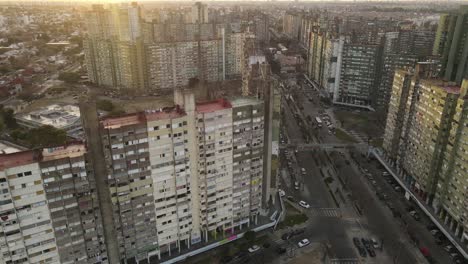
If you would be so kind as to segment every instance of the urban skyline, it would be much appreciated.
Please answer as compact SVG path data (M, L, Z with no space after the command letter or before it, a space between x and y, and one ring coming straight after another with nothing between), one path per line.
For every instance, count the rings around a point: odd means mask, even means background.
M124 263L128 264L173 263L275 263L357 264L468 263L468 6L454 1L267 1L137 1L52 1L48 2L4 1L0 3L0 223L0 264L27 263Z

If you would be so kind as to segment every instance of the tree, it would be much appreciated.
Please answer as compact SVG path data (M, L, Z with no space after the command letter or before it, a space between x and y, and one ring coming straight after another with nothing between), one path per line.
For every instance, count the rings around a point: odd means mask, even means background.
M6 128L13 129L17 127L16 119L14 117L14 112L13 110L8 108L4 108L3 105L0 105L0 118Z
M256 233L254 231L250 230L248 231L244 234L244 238L247 240L250 245L253 244L256 238Z
M99 100L97 103L97 109L105 111L110 112L116 109L115 108L115 107L111 101L103 99L104 100Z
M80 75L76 73L72 72L62 72L61 74L60 72L58 79L63 81L67 83L75 83L79 81L80 79Z
M26 138L31 148L36 148L61 145L65 144L67 139L67 135L65 131L61 129L58 129L49 125L45 125L40 127L32 129L26 134L28 134Z

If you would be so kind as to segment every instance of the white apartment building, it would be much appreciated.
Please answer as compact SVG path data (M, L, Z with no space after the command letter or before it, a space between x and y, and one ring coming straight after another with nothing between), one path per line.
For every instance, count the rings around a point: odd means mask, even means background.
M202 241L208 241L223 234L234 232L256 221L261 202L263 167L263 102L255 99L240 98L230 101L223 99L195 104L193 92L188 91L177 91L175 95L176 107L153 110L116 117L106 118L101 121L101 138L104 146L109 178L109 185L114 209L115 225L120 246L121 258L126 259L135 258L141 260L155 255L170 254Z
M78 143L70 145L41 150L16 152L16 153L0 155L0 222L0 263L56 263L67 264L78 263L82 264L101 263L107 263L106 249L103 240L101 218L99 209L95 209L96 195L94 191L94 181L90 179L84 157L86 150L83 144Z
M4 156L0 158L0 189L2 193L0 197L0 228L1 232L0 241L0 246L1 252L0 259L0 263L60 263L57 247L54 235L50 212L47 205L47 201L44 188L42 184L41 173L39 165L35 158L35 153L31 151L27 151Z

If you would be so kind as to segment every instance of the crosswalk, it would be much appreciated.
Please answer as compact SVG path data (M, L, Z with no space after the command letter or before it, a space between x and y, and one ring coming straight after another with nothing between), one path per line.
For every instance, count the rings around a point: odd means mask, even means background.
M330 262L327 263L334 264L355 264L362 263L358 260L360 259L351 258L349 259L330 259Z
M367 140L366 136L363 135L353 130L346 131L349 132L347 133L353 136L355 138L361 143L363 142L367 142Z
M311 211L313 216L331 217L341 217L342 215L340 208L313 208Z

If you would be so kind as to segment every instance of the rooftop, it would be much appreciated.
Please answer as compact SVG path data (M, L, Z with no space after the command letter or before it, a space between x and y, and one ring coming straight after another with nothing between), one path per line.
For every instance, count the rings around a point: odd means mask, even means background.
M185 112L177 106L173 107L162 108L154 110L145 110L144 112L140 112L132 113L117 117L106 117L101 120L101 124L107 129L115 129L120 127L133 125L146 122L147 121L152 121L168 119L177 118L184 116Z
M238 97L230 99L230 103L232 104L232 107L240 107L248 105L251 105L260 104L264 102L262 101L252 97Z
M19 152L21 151L21 149L9 144L4 142L0 142L0 154L9 154Z
M7 154L0 154L0 170L21 166L37 162L39 156L36 151L31 150L27 150L29 151L18 152Z
M147 121L153 121L167 119L179 118L180 117L185 116L185 113L183 109L182 110L179 106L175 106L177 107L158 109L160 110L149 110L145 111L145 117Z
M79 107L74 105L69 105L53 104L32 112L26 114L22 114L15 117L19 120L25 121L30 124L36 126L49 125L53 126L57 128L64 128L70 125L80 121L80 114Z
M225 99L218 99L214 101L213 101L198 103L197 103L196 107L196 111L199 113L204 113L213 112L226 109L232 108L232 106L230 102Z
M58 147L50 148L44 148L42 151L42 161L46 161L59 159L66 158L71 158L78 157L84 155L86 151L86 146L82 143L75 143L71 144Z
M144 121L144 117L141 112L137 112L139 113L132 113L117 117L107 117L100 121L104 128L109 129L114 129L126 126L138 124Z

